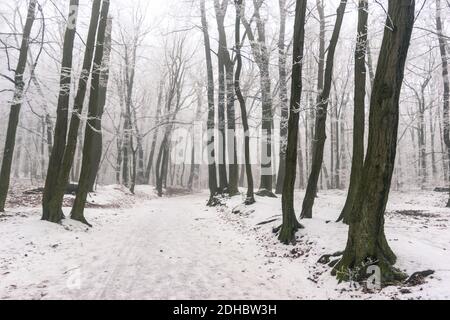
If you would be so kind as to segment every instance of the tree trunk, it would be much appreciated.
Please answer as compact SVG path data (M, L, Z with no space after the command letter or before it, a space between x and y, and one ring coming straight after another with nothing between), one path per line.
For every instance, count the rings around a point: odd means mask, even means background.
M95 126L95 131L93 137L93 143L94 156L92 169L90 173L89 182L89 191L93 191L95 182L97 178L102 156L103 143L102 122L102 117L106 103L106 99L109 77L111 47L112 19L108 18L105 37L103 57L100 73L98 96L98 112L96 121L94 122Z
M366 84L366 67L365 63L366 57L366 46L368 27L367 29L368 13L368 0L359 0L358 13L358 18L357 41L355 53L354 98L353 133L353 145L352 164L350 178L350 182L346 202L338 220L343 222L349 224L349 215L352 209L356 196L364 162L364 141L365 119L365 106Z
M317 186L319 177L323 162L323 155L326 136L326 120L333 73L334 55L340 32L347 2L346 0L342 0L337 10L337 16L335 25L329 45L325 71L323 91L319 94L317 104L315 128L315 140L311 170L303 203L301 218L312 218L312 210L317 191Z
M200 0L201 21L204 39L206 61L207 73L208 109L207 132L207 146L208 168L208 184L210 192L210 198L207 205L216 205L214 198L217 194L217 180L215 154L215 140L214 136L215 122L214 88L214 82L210 43L206 15L205 4L205 0Z
M304 168L304 164L302 148L301 140L299 137L298 142L297 150L298 155L297 157L298 161L299 179L299 188L302 189L303 189L305 184Z
M260 144L261 150L260 189L258 195L263 196L276 197L272 190L273 173L272 170L272 104L271 81L269 67L269 51L266 44L265 23L260 15L260 8L263 2L261 1L253 0L254 8L255 9L254 16L256 23L258 36L256 40L250 23L246 20L244 12L245 4L242 5L241 19L246 31L251 47L253 55L259 70L262 111L261 135L262 134Z
M240 80L242 68L241 43L240 42L240 27L242 8L242 0L235 0L236 13L235 26L235 45L237 66L236 68L234 85L237 98L239 102L244 133L244 145L245 167L247 182L247 192L246 199L244 203L248 205L255 203L254 194L254 183L253 179L250 155L250 134L245 100L242 94Z
M84 212L87 196L91 186L91 177L96 175L98 168L97 164L97 159L101 158L101 150L95 144L95 136L101 134L101 129L100 116L101 112L100 97L100 81L104 52L104 45L108 19L109 5L109 1L107 0L102 3L101 15L99 23L95 53L93 64L88 113L88 119L86 123L85 135L83 147L83 153L82 164L77 193L71 212L71 218L89 225L84 216Z
M280 159L275 194L281 194L283 187L286 170L285 166L287 138L287 132L289 113L288 101L287 78L286 62L287 58L285 47L286 12L286 0L279 0L280 20L278 46L279 56L278 64L279 74L279 88L280 110L280 152L279 159Z
M11 169L14 152L17 128L18 127L20 111L25 89L24 74L26 66L30 41L30 36L32 27L35 20L35 15L37 0L31 0L29 3L26 21L23 31L22 41L14 79L14 96L10 111L6 137L3 158L0 173L0 212L4 212L7 195L9 189Z
M64 192L69 181L69 178L73 163L77 144L78 132L80 124L82 111L86 93L87 85L89 79L94 49L96 34L100 12L101 0L93 0L92 10L83 64L76 95L69 128L69 132L67 138L67 142L57 176L56 184L50 199L44 209L43 216L43 220L47 220L51 222L59 223L63 217L62 212L62 204L64 196Z
M219 193L228 193L228 184L226 164L226 156L227 150L225 114L226 104L226 79L227 73L225 69L227 58L229 59L225 33L224 28L224 19L227 8L227 1L224 1L221 5L218 0L214 0L214 6L215 10L219 36L218 49L218 83L219 81L218 90L218 107L219 147L218 155L219 161Z
M294 207L294 193L297 165L297 146L299 130L299 108L301 100L302 88L302 79L304 52L305 24L307 0L297 0L296 5L296 10L294 28L293 51L292 77L291 86L291 94L288 127L288 140L286 152L286 171L290 174L285 176L282 198L282 205L283 219L278 238L282 243L287 244L295 241L295 234L298 229L302 227L297 220Z
M156 128L154 133L153 135L148 163L146 168L145 175L145 182L150 185L150 180L151 170L153 165L154 157L159 130L159 122L161 114L162 102L163 87L163 83L161 82L159 89L157 107L155 119L155 124Z
M450 108L450 85L448 61L446 43L443 33L443 25L441 17L441 0L436 0L436 26L442 63L442 72L444 93L443 94L443 122L442 124L443 128L444 142L446 146L447 160L450 159L450 122L449 118ZM450 196L447 205L447 207L450 207ZM450 166L450 161L448 161L448 165ZM447 171L450 172L450 169Z
M389 246L384 231L384 215L389 194L396 155L399 117L399 100L404 74L404 70L414 22L415 0L389 0L388 15L377 67L371 99L370 110L368 147L362 174L355 202L351 212L347 246L342 258L332 272L341 280L352 280L357 281L365 279L371 275L373 271L368 271L369 265L378 267L382 278L378 279L384 285L405 279L405 275L393 266L396 261L396 257Z
M432 107L430 107L429 110L429 120L430 140L431 155L432 169L432 175L433 181L434 183L438 172L436 162L435 141L435 126L433 120L433 116L434 116Z

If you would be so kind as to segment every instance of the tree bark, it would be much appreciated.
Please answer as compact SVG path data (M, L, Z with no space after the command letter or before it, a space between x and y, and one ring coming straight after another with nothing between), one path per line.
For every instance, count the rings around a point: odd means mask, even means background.
M396 155L399 118L399 101L404 74L405 65L415 18L414 12L415 6L415 0L389 0L388 14L373 87L370 107L368 149L356 198L350 217L350 223L347 246L342 258L332 272L341 280L352 280L357 281L365 279L371 275L368 271L368 266L375 266L379 268L381 277L380 282L385 285L405 279L405 275L393 266L396 261L396 257L389 246L384 231L384 215L389 194Z
M215 197L218 191L217 180L215 154L215 139L214 135L215 123L214 88L214 80L211 54L211 50L208 30L208 26L206 17L205 0L200 0L201 21L204 39L207 73L208 118L207 123L207 146L208 168L208 184L210 192L210 198L207 205L216 205Z
M89 191L94 191L94 185L97 178L102 156L103 143L102 122L102 118L106 102L106 98L109 79L110 58L111 48L112 19L108 18L105 37L103 57L100 73L98 96L98 112L95 123L95 131L93 136L93 140L94 160L89 179Z
M250 136L247 112L245 100L242 94L241 89L240 80L242 68L241 43L240 42L240 28L242 8L242 0L235 0L236 13L235 26L235 45L237 66L236 68L234 85L237 98L239 102L244 132L244 145L245 167L247 182L247 192L246 199L244 203L248 205L255 203L254 192L254 183L253 179L250 155Z
M71 219L90 225L86 220L84 216L84 212L87 196L91 186L91 177L96 175L98 167L96 164L101 155L101 150L95 144L95 136L101 134L101 129L100 116L101 112L100 95L100 81L104 51L105 38L107 26L109 7L109 1L107 0L102 3L101 15L98 28L96 45L92 73L88 112L88 119L86 123L85 135L84 139L82 164L77 193L71 212Z
M101 0L93 0L92 10L84 58L83 65L79 81L78 88L71 117L67 141L61 163L57 175L57 180L50 198L44 210L42 219L55 223L59 223L63 217L62 212L62 204L64 196L64 191L69 181L69 178L73 163L77 144L78 132L81 120L81 116L86 93L87 85L89 79L94 49L97 27L100 14Z
M154 133L153 135L148 163L146 168L145 175L145 182L150 185L150 178L152 166L153 166L155 150L158 137L159 129L159 124L161 113L162 100L163 88L163 84L161 81L159 88L159 89L156 114L155 119L155 124L156 128Z
M227 45L224 27L224 19L228 2L225 0L221 5L219 0L214 0L214 6L215 10L219 36L218 58L218 115L219 149L218 153L219 163L219 193L229 193L228 187L226 152L227 154L226 126L225 115L227 91L226 86L227 82L226 80L228 72L225 68L227 60L230 60Z
M356 196L364 162L364 142L365 120L365 107L366 85L366 52L367 34L368 30L367 26L368 16L368 0L359 0L358 11L357 41L355 50L354 101L353 130L353 147L352 164L350 178L350 182L346 202L338 220L348 224L349 222L349 215L352 209Z
M35 18L35 14L37 2L36 0L30 0L28 8L26 22L23 30L22 41L17 66L15 70L14 87L14 96L10 111L7 131L3 156L2 164L0 172L0 212L4 212L10 181L11 168L14 152L17 129L19 121L20 111L22 105L22 101L24 97L25 84L24 79L24 74L27 62L31 31Z
M288 140L286 152L286 171L290 174L285 176L282 198L282 205L283 219L278 238L282 243L287 244L295 241L295 234L298 229L303 227L297 220L294 207L294 193L297 165L297 146L299 130L299 110L303 85L302 81L302 77L304 58L304 47L306 12L307 0L297 0L296 5L296 11L294 27L293 55L291 92L288 127Z
M259 70L262 112L261 135L261 168L260 189L257 194L263 196L276 197L272 190L273 173L272 170L272 108L271 83L269 65L269 52L266 43L265 24L260 15L260 11L263 1L259 0L253 0L254 10L255 8L254 16L257 27L257 40L254 35L250 23L246 20L244 12L245 4L242 5L241 19L246 31L251 47L253 55Z
M286 0L279 0L280 20L278 46L279 56L278 64L279 74L279 88L280 110L280 152L279 159L280 159L275 194L281 194L283 187L286 170L285 166L287 138L287 132L289 113L288 101L287 78L286 62L287 58L285 46L286 13Z
M446 43L445 39L443 35L443 24L441 14L442 9L440 0L436 0L436 27L438 36L440 52L442 63L442 68L443 86L444 90L443 95L443 123L442 121L444 140L443 138L446 148L447 156L447 160L450 159L450 121L449 117L450 109L450 85L449 72L447 52ZM449 168L447 171L450 172L450 161L447 161ZM450 207L450 195L447 205L447 207Z
M328 49L324 80L324 84L323 91L318 95L315 128L315 139L312 162L311 170L303 203L301 217L304 218L312 218L312 210L317 191L317 186L319 177L323 162L323 155L326 136L326 122L329 99L333 74L334 55L340 32L347 2L346 0L342 0L337 10L337 14L336 21Z

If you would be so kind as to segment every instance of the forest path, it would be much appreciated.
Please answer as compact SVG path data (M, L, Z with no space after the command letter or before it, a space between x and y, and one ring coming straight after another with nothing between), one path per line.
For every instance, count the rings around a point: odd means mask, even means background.
M302 221L306 228L299 231L297 246L283 246L272 232L272 228L280 224L281 214L279 199L258 198L256 204L247 208L239 207L239 214L230 212L243 201L239 196L227 201L224 207L206 208L207 193L168 198L155 198L123 197L112 188L107 188L95 199L96 203L123 203L123 208L89 208L85 214L93 229L66 218L62 226L40 221L40 208L16 208L0 216L0 299L303 299L398 298L449 299L450 278L449 233L450 210L441 205L446 203L446 195L425 193L394 193L389 204L386 225L387 239L399 258L397 266L409 273L429 269L434 269L437 273L422 286L407 288L411 293L400 293L400 287L388 287L373 295L352 288L346 283L338 286L335 278L330 276L330 268L317 263L319 256L345 248L347 236L347 226L332 222L338 215L345 198L345 193L335 191L323 192L317 205L315 218ZM296 194L296 202L300 203L302 192ZM131 198L136 205L124 207ZM273 223L260 224L277 219Z
M287 289L294 286L283 285L292 281L287 271L275 275L269 259L253 237L244 237L231 225L219 218L216 208L209 208L205 206L207 194L151 200L132 210L133 217L129 219L129 224L121 224L125 229L117 232L117 237L114 245L110 243L113 248L104 262L94 269L88 268L86 287L79 291L78 298L83 298L87 294L89 298L98 299L251 299L299 298Z
M65 231L59 226L40 221L34 215L27 218L27 223L16 223L5 231L11 233L8 239L20 233L26 255L18 252L6 252L0 247L0 252L10 257L9 261L0 261L0 274L4 273L0 287L0 298L67 299L243 299L300 298L289 290L294 287L289 272L290 268L274 273L274 266L253 237L242 235L231 225L218 217L216 208L207 209L205 205L206 193L187 196L146 200L134 208L109 210L91 209L87 211L87 219L94 224L94 229L88 229L70 220L64 222Z
M81 297L87 292L91 298L108 299L131 299L135 298L156 299L186 299L267 298L281 296L288 297L286 289L281 287L271 277L271 270L257 245L249 239L244 239L229 225L220 220L215 209L206 209L204 196L195 195L153 200L133 210L133 217L126 228L117 238L115 248L102 266L107 272L103 272L104 276L97 276L99 270L90 270L87 291L81 293Z

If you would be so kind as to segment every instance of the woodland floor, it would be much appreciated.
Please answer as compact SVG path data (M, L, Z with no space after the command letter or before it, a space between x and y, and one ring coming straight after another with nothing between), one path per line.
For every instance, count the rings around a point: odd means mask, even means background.
M345 200L345 192L337 191L322 192L316 202L314 219L302 222L307 228L298 232L298 243L294 246L285 246L278 243L271 229L280 224L281 212L279 199L257 198L257 204L249 207L240 206L241 196L225 201L225 205L217 208L205 208L207 193L177 196L158 199L150 187L140 188L134 197L117 186L105 186L89 198L90 204L86 214L88 221L95 225L92 230L67 218L61 226L40 221L40 210L35 202L18 204L0 217L0 299L349 299L450 299L450 210L445 208L446 194L427 191L400 193L393 193L389 203L386 224L387 237L398 258L397 266L409 273L430 269L436 272L421 285L411 287L391 287L372 293L346 283L340 284L330 275L330 267L316 263L322 255L342 250L345 246L347 227L334 221ZM298 192L297 203L301 203L302 192ZM258 224L273 219L271 223Z

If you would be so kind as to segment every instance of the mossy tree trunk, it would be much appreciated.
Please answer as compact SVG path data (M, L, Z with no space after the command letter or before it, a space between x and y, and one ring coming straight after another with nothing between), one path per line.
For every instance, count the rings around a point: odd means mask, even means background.
M62 206L65 190L68 183L70 174L72 167L77 146L78 132L80 125L82 111L87 89L87 85L90 75L94 50L101 5L102 0L93 0L92 9L84 58L83 65L78 85L78 88L74 103L66 144L54 188L50 198L45 207L42 219L50 222L59 223L63 217L62 212Z
M368 0L359 0L358 11L358 17L357 38L355 54L354 87L354 104L353 127L353 148L352 163L349 188L345 204L338 221L342 221L347 225L349 222L349 215L352 209L355 199L362 171L364 160L364 142L365 118L366 74L366 54L368 10Z
M388 14L373 87L370 106L368 147L360 183L350 217L350 224L346 249L342 258L332 272L341 280L362 280L368 277L367 270L368 266L375 265L380 268L381 276L380 282L385 285L404 279L405 275L392 266L396 263L396 257L388 245L384 230L384 215L389 194L396 156L397 138L399 119L399 100L404 74L404 70L414 22L415 0L389 0Z
M24 73L26 67L32 27L35 19L37 0L31 0L29 3L26 21L23 31L22 40L17 66L15 70L14 87L14 96L9 115L9 118L2 163L0 174L0 212L4 212L10 181L11 168L14 152L17 129L19 121L20 111L25 90Z
M326 126L327 112L332 82L333 74L334 56L344 16L347 2L346 0L342 0L337 10L336 22L334 28L328 49L324 79L324 84L322 92L319 95L317 101L315 125L315 138L311 169L302 208L301 217L304 218L312 218L312 210L317 191L318 182L323 163L323 159L324 147L326 139Z
M283 220L279 235L279 239L282 243L287 244L295 241L295 234L298 228L302 227L296 218L294 206L294 193L297 165L297 148L299 129L299 119L300 105L302 90L302 72L304 60L304 49L305 25L307 0L297 0L296 7L296 11L294 29L293 52L292 77L291 86L291 94L288 127L288 139L286 153L286 170L290 174L285 176L282 198L282 204Z

